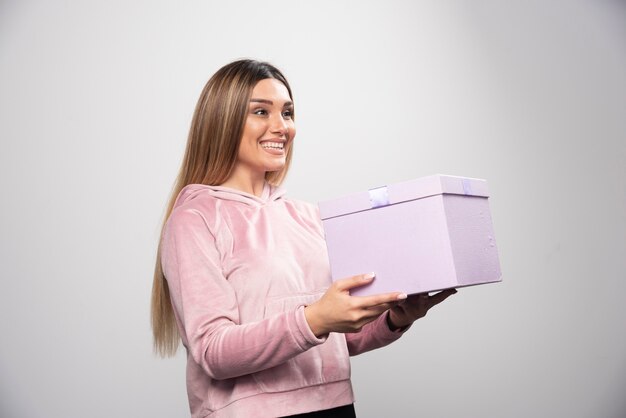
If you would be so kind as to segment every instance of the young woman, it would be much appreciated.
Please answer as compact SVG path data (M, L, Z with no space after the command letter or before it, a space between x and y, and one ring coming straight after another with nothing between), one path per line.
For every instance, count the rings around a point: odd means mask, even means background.
M173 355L181 339L187 353L187 387L192 417L276 417L300 414L310 417L354 417L349 357L394 342L418 318L455 291L408 297L400 292L364 297L350 297L350 289L374 280L373 272L332 282L321 223L315 206L286 198L280 185L290 165L295 134L293 98L289 84L281 72L270 64L251 60L239 60L222 67L207 83L197 104L181 169L168 208L157 255L152 298L152 323L156 350L162 355Z

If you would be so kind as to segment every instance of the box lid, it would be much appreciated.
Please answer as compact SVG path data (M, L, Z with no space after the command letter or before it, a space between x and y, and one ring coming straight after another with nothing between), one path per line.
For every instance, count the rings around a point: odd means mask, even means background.
M391 205L441 194L452 194L485 197L489 196L486 180L480 179L438 174L398 183L397 183L347 195L334 199L318 202L321 220Z

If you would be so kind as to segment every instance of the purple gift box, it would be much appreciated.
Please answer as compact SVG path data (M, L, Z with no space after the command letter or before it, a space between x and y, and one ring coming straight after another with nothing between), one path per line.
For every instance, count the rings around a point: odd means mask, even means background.
M411 294L501 281L501 273L488 202L488 191L486 180L444 175L434 175L353 194L318 203L325 234L333 281L368 272L376 272L376 278L371 284L350 290L354 296L399 291Z

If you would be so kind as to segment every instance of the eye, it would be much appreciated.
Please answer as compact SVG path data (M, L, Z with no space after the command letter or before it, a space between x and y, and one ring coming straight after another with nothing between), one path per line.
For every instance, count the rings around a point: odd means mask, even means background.
M265 110L266 109L260 108L253 111L253 114L263 116L263 115L267 115L267 111Z
M282 114L284 118L289 119L291 119L293 115L293 110L291 109L286 109L288 110L284 110Z

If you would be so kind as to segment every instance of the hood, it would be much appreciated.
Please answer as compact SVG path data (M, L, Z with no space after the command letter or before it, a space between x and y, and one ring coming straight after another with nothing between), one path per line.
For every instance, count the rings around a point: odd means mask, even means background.
M193 200L197 196L207 193L216 198L223 200L229 200L252 206L260 206L281 199L285 192L285 190L279 187L270 185L269 183L265 182L261 197L232 188L221 186L215 186L200 184L189 184L182 189L179 194L174 205L174 208L179 206L186 202Z

